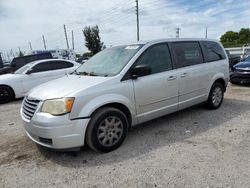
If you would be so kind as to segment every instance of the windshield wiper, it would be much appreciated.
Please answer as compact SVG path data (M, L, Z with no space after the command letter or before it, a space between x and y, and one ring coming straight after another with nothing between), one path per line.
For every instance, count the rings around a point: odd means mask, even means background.
M99 76L93 72L87 72L83 71L85 72L78 72L78 75L82 75L91 76Z
M78 72L75 70L69 74L72 74L70 75L74 74L78 75Z

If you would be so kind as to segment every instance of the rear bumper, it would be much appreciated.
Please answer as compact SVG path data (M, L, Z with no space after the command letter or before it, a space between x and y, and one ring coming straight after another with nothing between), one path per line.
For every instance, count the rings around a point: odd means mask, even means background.
M231 82L240 83L250 83L250 72L246 73L232 72L230 76L230 80Z
M32 119L30 120L26 119L21 113L26 134L30 139L38 144L49 148L58 149L67 149L84 146L85 134L86 129L89 121L89 119L70 120L68 114L62 116L58 116L38 118L33 118L41 121L36 121Z

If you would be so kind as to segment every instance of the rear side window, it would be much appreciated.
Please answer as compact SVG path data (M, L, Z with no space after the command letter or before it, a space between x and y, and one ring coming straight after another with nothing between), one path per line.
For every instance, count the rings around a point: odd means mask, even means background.
M167 44L158 44L160 45L156 45L149 48L140 56L135 65L148 65L152 70L152 74L155 73L163 72L164 71L170 70L172 69L172 65L170 53L168 48Z
M200 46L198 42L175 42L177 43L173 43L173 46L175 53L177 61L177 68L179 68L194 65L203 63L203 58Z
M64 61L52 61L51 64L52 70L56 70L61 69L69 68L74 66L72 63Z
M208 62L216 61L221 60L226 58L225 54L222 48L218 43L210 41L204 41L200 43L202 44L204 53L205 61Z
M32 68L32 72L30 73L35 73L48 71L52 70L51 63L49 62L43 62L41 63L40 63L36 65Z

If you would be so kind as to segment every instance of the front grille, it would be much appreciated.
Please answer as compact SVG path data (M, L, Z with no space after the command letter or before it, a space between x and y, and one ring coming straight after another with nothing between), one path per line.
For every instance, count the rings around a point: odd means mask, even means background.
M45 138L39 137L39 141L43 143L52 145L53 141L52 143L52 139Z
M37 109L38 105L40 101L41 100L37 100L31 99L27 97L24 99L23 106L23 116L24 114L25 118L30 119L32 118L34 114Z
M250 74L250 69L237 69L236 68L237 72L241 72L248 73L249 72Z

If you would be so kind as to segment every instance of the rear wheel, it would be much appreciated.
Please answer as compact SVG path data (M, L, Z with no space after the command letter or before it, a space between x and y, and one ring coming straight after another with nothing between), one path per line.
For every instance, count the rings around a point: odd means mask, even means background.
M7 86L0 86L0 104L6 103L12 101L14 98L14 94L12 90L12 89Z
M89 147L96 151L103 152L109 152L118 148L123 142L127 134L128 130L128 121L124 113L119 110L115 108L108 107L104 107L99 110L95 113L93 115L87 129L86 136L86 141Z
M222 84L218 82L215 82L212 87L207 101L207 106L211 109L216 109L220 107L223 101L224 95L224 88Z

